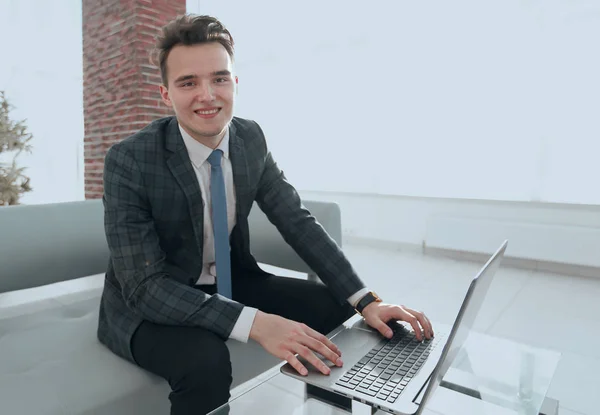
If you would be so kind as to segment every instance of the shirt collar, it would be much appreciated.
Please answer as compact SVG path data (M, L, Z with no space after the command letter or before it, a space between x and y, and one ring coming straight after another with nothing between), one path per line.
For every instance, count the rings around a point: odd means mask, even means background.
M208 158L213 151L211 148L200 143L193 138L178 124L183 140L188 152L191 161L197 169L208 159ZM223 152L223 156L228 159L229 157L229 128L227 128L224 136L217 148Z

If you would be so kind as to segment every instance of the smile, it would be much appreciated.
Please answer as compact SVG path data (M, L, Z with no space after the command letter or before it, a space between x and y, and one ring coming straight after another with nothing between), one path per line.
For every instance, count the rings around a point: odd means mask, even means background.
M216 115L220 112L221 108L214 108L216 109L206 110L198 110L194 111L197 115L203 118L210 118Z

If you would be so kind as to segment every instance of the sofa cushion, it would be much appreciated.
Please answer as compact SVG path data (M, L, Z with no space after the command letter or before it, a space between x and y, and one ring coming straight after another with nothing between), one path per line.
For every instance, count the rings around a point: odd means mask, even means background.
M166 381L114 355L97 340L96 333L99 303L102 288L97 282L95 287L81 291L70 291L43 299L17 304L0 304L0 399L3 414L113 414L169 414L168 396L170 389ZM234 375L234 387L279 363L276 359L265 352L255 343L242 344L236 341L227 341L231 352Z

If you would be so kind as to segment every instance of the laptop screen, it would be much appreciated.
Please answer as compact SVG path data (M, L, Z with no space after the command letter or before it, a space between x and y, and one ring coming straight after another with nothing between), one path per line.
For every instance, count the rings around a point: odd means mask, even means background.
M507 246L507 240L500 247L482 268L478 274L472 281L463 302L442 353L441 357L428 382L426 388L422 388L421 392L417 396L414 401L419 404L419 413L423 410L427 401L432 395L456 357L465 342L482 305L495 274L500 265L502 259Z

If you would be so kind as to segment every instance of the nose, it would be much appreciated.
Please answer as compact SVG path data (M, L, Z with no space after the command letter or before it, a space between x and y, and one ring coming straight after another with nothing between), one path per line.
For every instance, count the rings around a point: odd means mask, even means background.
M214 100L214 92L212 84L209 82L202 82L199 87L198 90L198 94L197 96L198 100L203 101L210 101Z

